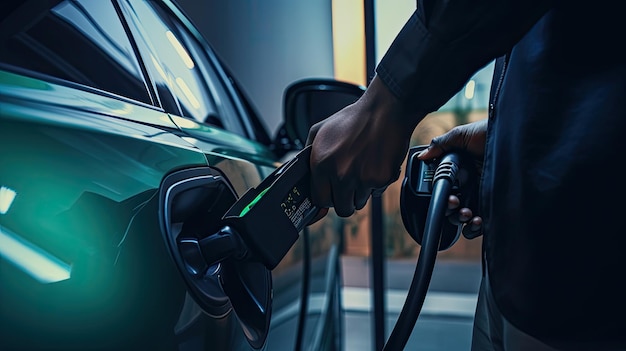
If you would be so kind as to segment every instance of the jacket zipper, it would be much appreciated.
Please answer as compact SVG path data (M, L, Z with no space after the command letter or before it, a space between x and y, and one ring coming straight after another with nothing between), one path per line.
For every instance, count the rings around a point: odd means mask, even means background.
M502 57L502 65L500 71L500 73L495 90L493 92L493 96L491 97L488 109L488 129L486 139L487 137L486 143L489 143L489 139L491 134L492 122L493 118L495 118L495 107L503 82L508 63L510 52ZM482 276L487 277L487 266L488 266L486 254L486 249L487 241L484 237L485 233L483 231L483 237L481 255L481 260ZM482 183L483 177L481 176L479 187L480 194L480 198L483 199L488 195L483 194L482 192L484 188ZM484 216L483 204L478 205Z
M488 116L489 120L493 118L495 113L495 104L502 86L502 84L507 67L508 62L509 58L509 54L505 54L502 60L502 67L500 71L500 75L498 80L497 85L492 98L489 105Z

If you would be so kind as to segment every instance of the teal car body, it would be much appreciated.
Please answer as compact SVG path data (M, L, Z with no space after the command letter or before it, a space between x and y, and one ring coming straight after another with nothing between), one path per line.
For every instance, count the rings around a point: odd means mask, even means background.
M271 326L260 344L247 335L243 316L237 316L229 298L221 289L217 272L208 272L200 278L193 278L176 257L176 248L168 244L168 237L175 242L178 228L206 236L218 227L220 217L238 197L269 175L284 159L236 83L176 4L168 1L52 1L8 1L0 16L0 263L0 349L96 349L209 350L294 349L306 344L314 349L337 349L341 342L338 259L339 236L330 216L300 239L271 275ZM202 194L202 216L194 213L169 223L163 216L164 180L171 174L185 174L220 180L226 195ZM158 49L173 35L188 57L174 55L172 50ZM181 57L194 63L178 75ZM152 35L160 25L165 29L162 41Z

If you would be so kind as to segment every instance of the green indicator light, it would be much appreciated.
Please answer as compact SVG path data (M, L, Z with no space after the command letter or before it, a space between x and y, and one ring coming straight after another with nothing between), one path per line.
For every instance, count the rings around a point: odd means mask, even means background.
M239 216L239 217L243 217L261 198L269 189L271 187L269 187L265 189L251 201L248 205L244 207Z

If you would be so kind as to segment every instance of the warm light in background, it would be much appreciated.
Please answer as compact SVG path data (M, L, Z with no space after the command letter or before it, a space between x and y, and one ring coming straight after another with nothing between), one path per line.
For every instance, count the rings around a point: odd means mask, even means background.
M332 18L334 75L335 79L348 82L359 85L366 85L365 50L365 39L364 6L363 0L332 0Z
M376 63L380 61L396 36L410 17L416 8L416 0L381 0L375 2L375 10Z
M372 76L375 72L366 72L364 6L363 0L332 0L332 9L333 43L335 79L349 82L360 85L367 85L366 73ZM416 8L416 0L385 0L383 1L375 1L376 62L380 61L397 34Z

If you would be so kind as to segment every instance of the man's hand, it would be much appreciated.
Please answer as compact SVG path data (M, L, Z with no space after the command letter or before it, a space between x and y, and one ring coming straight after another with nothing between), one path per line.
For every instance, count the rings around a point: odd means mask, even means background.
M381 192L390 184L397 180L400 174L400 169L408 151L411 134L418 120L408 116L396 98L378 78L374 78L364 95L357 101L310 128L307 144L313 146L310 160L312 187L312 202L320 208L334 207L337 216L346 217L363 208L374 191Z
M417 157L422 160L428 160L439 157L448 151L461 150L468 152L476 161L477 170L480 172L484 155L487 127L487 119L455 127L446 133L433 139L429 147L421 152ZM446 214L452 224L463 225L462 233L467 239L472 239L482 234L482 225L483 221L481 217L474 214L473 210L469 208L459 208L460 204L460 200L456 195L451 195L448 200L448 210Z

